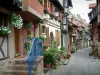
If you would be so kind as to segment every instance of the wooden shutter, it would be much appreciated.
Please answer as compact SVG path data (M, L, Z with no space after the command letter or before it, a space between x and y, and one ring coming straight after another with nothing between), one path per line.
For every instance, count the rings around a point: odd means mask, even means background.
M48 46L49 44L49 27L47 27L46 30L46 35L47 39L46 40Z
M56 35L56 41L59 45L60 43L60 31L57 30L55 31Z
M42 25L39 25L39 37L42 33Z

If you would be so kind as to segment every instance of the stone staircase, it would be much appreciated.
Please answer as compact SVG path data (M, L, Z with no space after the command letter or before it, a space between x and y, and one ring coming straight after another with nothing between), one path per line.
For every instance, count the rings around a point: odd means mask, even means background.
M5 66L2 71L2 75L28 75L28 67L26 61L26 59L25 58L21 58L19 59L15 59L8 61L8 65ZM36 75L36 68L38 67L34 66L32 71L32 75Z

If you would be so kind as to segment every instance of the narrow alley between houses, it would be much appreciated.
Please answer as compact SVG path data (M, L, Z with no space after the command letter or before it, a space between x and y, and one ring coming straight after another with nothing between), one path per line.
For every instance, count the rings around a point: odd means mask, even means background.
M52 70L46 75L100 75L100 59L95 58L97 57L89 56L89 52L90 53L92 49L90 48L85 48L87 49L83 49L79 51L76 53L72 54L72 56L69 63L67 65L59 66L57 70Z

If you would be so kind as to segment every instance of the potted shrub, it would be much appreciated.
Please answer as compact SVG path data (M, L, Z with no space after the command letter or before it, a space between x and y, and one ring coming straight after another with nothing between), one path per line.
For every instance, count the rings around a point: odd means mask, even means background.
M30 45L31 46L30 42L26 42L24 45L24 48L27 53L30 49Z
M46 38L46 34L44 33L41 34L43 35L40 35L39 40L40 38L43 42Z
M43 45L43 50L45 50L49 47L47 45Z
M48 67L51 68L55 68L57 66L58 58L58 52L57 48L53 47L50 47L49 49L43 52L44 58L44 64L49 66L45 66L48 68Z
M30 41L31 40L33 39L33 36L29 34L27 37Z
M1 37L6 36L12 32L6 27L2 26L0 28L0 36L3 36Z

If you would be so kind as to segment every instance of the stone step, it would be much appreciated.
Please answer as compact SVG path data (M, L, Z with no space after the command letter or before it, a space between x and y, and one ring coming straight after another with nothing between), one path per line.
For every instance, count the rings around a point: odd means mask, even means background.
M24 70L19 71L15 70L7 70L3 72L2 75L28 75L28 71L22 71ZM35 70L33 73L32 71L32 75L36 75L36 74Z
M27 60L24 58L20 58L22 59L17 59L11 60L10 59L9 64L16 65L23 65L27 64Z
M28 65L9 65L8 64L7 69L12 70L23 70L27 71L28 69ZM33 70L36 70L36 66L37 65L33 66Z

